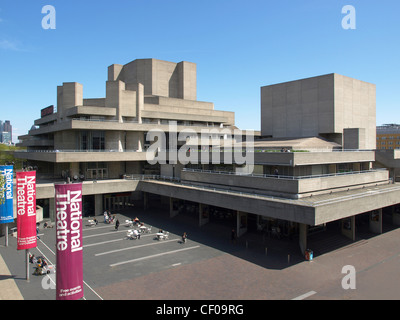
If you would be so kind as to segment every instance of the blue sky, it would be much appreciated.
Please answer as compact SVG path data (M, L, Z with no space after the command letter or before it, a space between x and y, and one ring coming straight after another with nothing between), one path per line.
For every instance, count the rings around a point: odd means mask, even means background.
M197 100L213 102L217 110L235 111L237 126L242 129L260 129L260 86L325 74L333 72L376 84L377 88L377 124L400 122L400 82L398 74L400 70L400 18L400 0L283 0L279 1L259 0L238 1L234 0L116 0L112 1L40 0L0 0L0 120L11 120L14 133L13 142L17 141L16 136L26 134L35 120L39 118L41 109L56 102L56 87L64 82L74 81L84 84L84 98L104 97L108 66L114 63L124 64L139 58L153 58L175 62L188 61L197 63ZM342 7L351 4L356 10L356 30L342 29ZM56 30L42 29L42 8L51 4L56 10Z

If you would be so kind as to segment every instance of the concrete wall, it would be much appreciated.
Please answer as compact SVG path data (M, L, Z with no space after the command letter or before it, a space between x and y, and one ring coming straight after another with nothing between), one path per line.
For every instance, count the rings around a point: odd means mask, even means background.
M344 128L365 128L365 147L368 149L376 149L376 86L373 84L365 82L334 73L335 84L334 88L335 102L335 116L334 120L335 128L335 132L342 132Z
M76 82L67 82L62 85L57 87L57 114L59 119L63 119L65 116L64 114L67 109L80 105L81 107L83 104L83 86Z
M366 145L365 128L345 128L343 131L343 148L347 150L352 149L366 149Z
M375 149L376 143L376 90L375 85L340 75L336 74L329 74L321 76L267 86L261 88L261 135L270 135L276 138L283 137L303 137L323 135L327 137L333 134L342 134L344 128L365 128L365 148L370 149Z
M142 83L144 86L144 94L192 100L196 100L197 96L196 91L197 84L196 66L194 63L184 62L177 63L154 59L137 59L123 66L121 71L119 65L114 65L109 67L109 79L116 79L124 81L126 83Z
M271 164L291 166L301 166L319 164L350 163L361 162L370 162L375 160L375 151L364 151L360 152L356 151L350 151L348 152L278 152L254 152L254 162L257 164Z
M182 171L181 176L182 182L190 184L208 185L216 188L237 190L250 193L255 192L261 194L267 194L285 196L291 198L298 198L311 193L316 194L329 192L336 189L343 189L352 188L365 185L387 183L389 176L388 171L384 171L364 172L366 173L319 177L297 180L272 177L263 177L228 174L220 174L201 172Z

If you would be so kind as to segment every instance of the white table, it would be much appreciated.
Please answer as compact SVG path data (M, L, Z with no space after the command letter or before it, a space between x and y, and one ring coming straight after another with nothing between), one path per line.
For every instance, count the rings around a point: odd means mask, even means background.
M161 232L157 233L156 234L159 240L162 239L164 239L165 235L164 233L159 233Z

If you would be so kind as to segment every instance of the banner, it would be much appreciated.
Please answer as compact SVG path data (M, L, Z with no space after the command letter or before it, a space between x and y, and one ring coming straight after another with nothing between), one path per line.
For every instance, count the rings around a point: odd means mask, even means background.
M13 214L13 166L0 166L0 223L11 223L14 221Z
M76 300L83 297L83 262L82 239L82 183L73 184L63 184L55 185L56 232L56 250L57 254L56 263L57 267L56 276L56 300Z
M32 171L28 172L16 172L16 185L17 215L17 250L23 250L33 248L37 246L36 223L36 171Z

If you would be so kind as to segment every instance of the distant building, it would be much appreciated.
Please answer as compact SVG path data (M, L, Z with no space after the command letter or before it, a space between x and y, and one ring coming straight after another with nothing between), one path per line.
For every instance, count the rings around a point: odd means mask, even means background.
M386 149L390 150L395 149L400 149L400 124L385 124L381 126L377 126L376 134L377 138L377 149Z
M12 142L12 126L9 119L4 122L0 121L0 142L6 144L11 144Z

